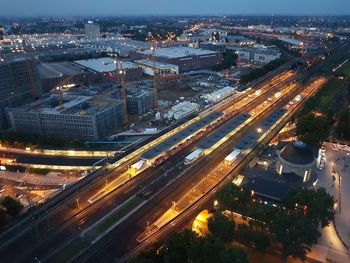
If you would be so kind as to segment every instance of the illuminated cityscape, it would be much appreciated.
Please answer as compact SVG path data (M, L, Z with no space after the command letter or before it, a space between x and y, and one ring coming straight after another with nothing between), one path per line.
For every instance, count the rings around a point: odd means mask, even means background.
M67 262L126 262L159 263L164 262L251 263L350 262L350 210L350 117L350 2L343 0L310 2L242 1L188 1L180 0L176 3L167 0L150 2L133 0L116 2L110 1L36 1L30 4L23 0L5 1L0 11L0 262L10 263Z

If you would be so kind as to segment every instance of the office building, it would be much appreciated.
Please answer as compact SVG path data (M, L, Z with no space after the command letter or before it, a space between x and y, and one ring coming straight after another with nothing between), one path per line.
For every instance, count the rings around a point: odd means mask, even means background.
M148 112L152 109L152 91L149 89L128 89L127 92L127 110L128 114L133 115L142 115Z
M37 65L34 60L21 57L22 58L15 58L10 60L6 59L0 57L0 129L4 129L8 127L8 124L5 112L6 107L11 107L20 105L29 102L34 99L41 95L41 89L38 70Z
M79 95L66 93L64 94L51 94L42 99L29 104L14 108L8 108L7 111L11 125L13 130L31 134L42 135L52 137L69 138L91 140L96 140L105 138L113 134L122 128L122 109L123 111L122 101L110 98L94 96Z
M99 25L94 23L91 21L89 21L89 22L85 24L85 33L86 37L91 38L99 38L101 34L100 31L100 27Z

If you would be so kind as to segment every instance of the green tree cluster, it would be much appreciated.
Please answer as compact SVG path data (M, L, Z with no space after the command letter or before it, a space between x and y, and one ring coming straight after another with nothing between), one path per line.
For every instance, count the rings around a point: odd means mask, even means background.
M68 147L73 148L83 148L85 143L81 140L76 140L78 139L72 140L64 139L49 137L33 135L29 135L24 133L18 132L6 131L2 131L0 134L0 141L13 145L18 146L28 146L35 145L43 147L66 148Z
M296 134L299 139L307 144L307 145L315 147L320 147L323 142L328 138L330 132L331 126L331 122L326 118L322 116L316 116L313 114L309 114L304 116L297 119L296 126Z
M19 215L22 209L23 209L23 205L20 202L13 198L9 196L7 196L3 198L1 202L1 205L5 210L7 214L14 217Z
M231 68L231 67L236 65L236 63L238 56L237 54L231 51L225 51L223 54L223 59L222 64L215 67L215 70L222 70Z
M158 263L164 262L171 263L184 263L188 262L195 263L210 263L214 262L221 263L249 263L246 255L242 250L230 247L226 247L224 243L218 238L212 235L205 237L201 237L189 230L185 230L181 232L171 235L167 241L163 246L155 245L149 249L143 252L135 259L131 262L138 263L145 263L149 262Z
M336 129L337 137L343 140L350 140L350 110L349 108L347 109L341 113L338 124Z
M240 84L242 85L246 84L251 81L255 80L265 75L269 72L277 68L285 63L286 63L287 59L285 58L280 58L272 61L260 68L255 69L246 74L242 75L240 79Z
M229 184L217 192L216 198L219 202L219 206L221 210L229 210L239 212L248 218L248 224L239 224L235 230L235 239L241 243L253 246L261 251L265 251L273 240L279 242L283 245L283 256L287 257L289 255L303 259L310 250L312 245L316 243L320 235L318 228L327 226L334 216L333 205L334 201L324 188L316 189L296 189L291 192L281 205L277 206L264 205L249 198L249 193L236 186ZM244 206L240 203L245 200Z

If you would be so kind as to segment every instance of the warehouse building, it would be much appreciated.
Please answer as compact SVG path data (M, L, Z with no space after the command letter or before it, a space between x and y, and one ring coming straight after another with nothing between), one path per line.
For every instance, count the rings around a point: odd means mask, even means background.
M195 49L195 48L176 46L178 47L161 48L157 49L154 55L157 61L163 62L176 65L179 67L179 72L184 72L194 70L202 69L211 68L218 65L222 63L222 54L219 52L201 49ZM145 50L131 53L130 57L134 59L147 59L151 60L153 55L152 54L152 50Z
M11 125L13 130L31 134L42 135L51 137L74 138L78 139L95 140L102 139L111 135L122 128L122 102L116 99L70 94L63 95L57 94L52 94L38 101L15 108L8 108L7 111Z
M74 61L75 64L87 69L88 70L97 74L101 77L113 78L115 79L118 77L117 74L124 74L124 81L128 82L131 81L137 81L141 79L143 75L142 68L138 64L128 61L121 61L123 71L117 70L117 64L115 59L108 57L104 57L102 58L90 59L84 60L80 60Z
M64 61L66 62L48 63L43 63L38 66L40 77L42 87L43 91L48 92L52 89L62 85L77 84L83 83L85 84L89 84L93 82L95 78L95 74L92 72L76 65L70 62Z

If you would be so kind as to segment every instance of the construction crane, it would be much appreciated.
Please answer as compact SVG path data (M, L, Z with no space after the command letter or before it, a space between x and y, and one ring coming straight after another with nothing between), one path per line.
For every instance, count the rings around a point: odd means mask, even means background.
M151 57L153 69L153 109L156 109L158 106L158 74L156 71L156 56L155 54L157 45L157 41L153 38L152 37L151 44L151 49L152 53Z
M127 100L125 82L125 75L126 73L124 69L123 68L122 61L117 61L117 77L119 77L120 91L123 102L123 124L127 124L128 123L127 104Z

